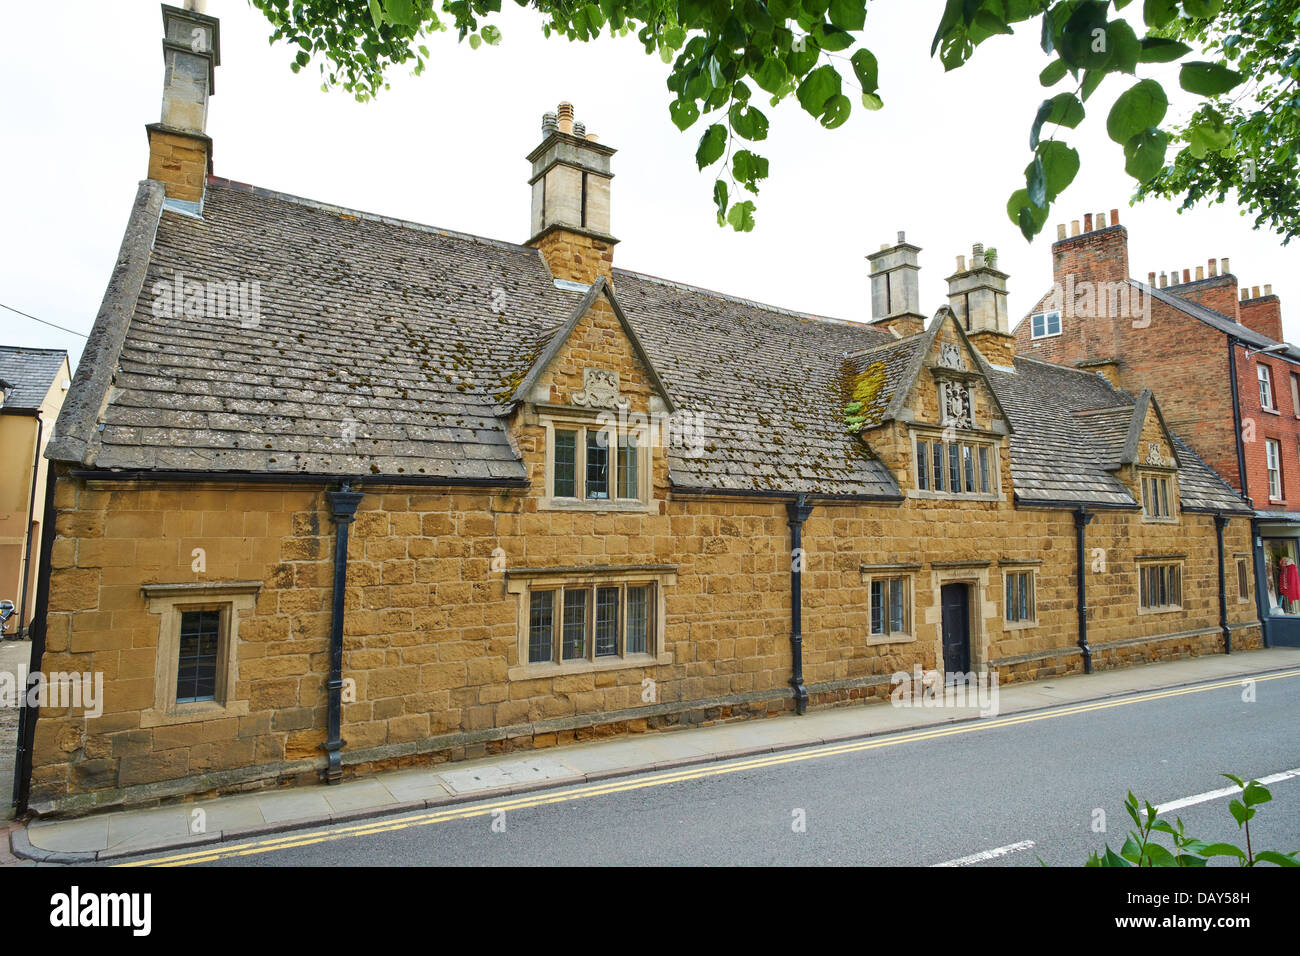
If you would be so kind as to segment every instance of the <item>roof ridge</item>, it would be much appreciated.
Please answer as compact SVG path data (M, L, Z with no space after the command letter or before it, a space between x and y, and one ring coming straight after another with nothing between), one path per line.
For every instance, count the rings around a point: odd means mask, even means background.
M208 184L225 187L237 192L246 192L260 197L283 201L326 212L355 217L362 220L382 223L429 234L441 235L514 251L530 252L540 256L540 250L524 245L399 218L392 217L269 189L218 176L208 175Z
M60 354L66 356L68 353L66 349L48 348L42 348L26 346L18 346L0 345L0 350L44 353L51 354Z
M1042 359L1015 354L1012 361L1022 361L1029 362L1054 369L1057 369L1087 376L1101 380L1114 391L1120 391L1103 376L1098 373L1083 369L1051 362Z
M699 293L725 300L755 307L774 313L802 319L827 322L870 330L871 324L786 308L711 289L628 269L616 267L613 271L616 275L622 274L686 291Z

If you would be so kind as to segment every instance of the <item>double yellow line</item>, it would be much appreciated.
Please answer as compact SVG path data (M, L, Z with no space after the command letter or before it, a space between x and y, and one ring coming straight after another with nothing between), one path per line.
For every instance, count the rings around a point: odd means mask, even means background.
M987 719L876 738L827 745L614 780L607 782L537 793L397 817L387 817L368 822L278 835L267 839L211 847L175 855L150 858L115 864L126 867L153 866L181 866L249 856L451 821L626 792L704 778L877 749L950 736L991 730L1230 687L1241 687L1246 680L1260 682L1300 676L1300 668L1256 676L1246 676L1215 682L1063 707L1002 718Z

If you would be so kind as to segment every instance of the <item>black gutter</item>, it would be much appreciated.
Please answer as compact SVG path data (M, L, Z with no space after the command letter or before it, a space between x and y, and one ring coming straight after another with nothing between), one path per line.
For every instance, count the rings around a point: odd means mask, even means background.
M802 715L806 712L808 701L808 692L804 681L802 655L802 572L805 561L802 545L802 526L813 510L813 506L807 503L807 496L802 495L787 504L788 524L791 530L791 624L792 676L789 682L794 688L797 715Z
M73 478L89 481L136 481L315 484L330 484L342 481L354 485L399 485L495 489L525 489L531 486L528 478L475 479L462 477L398 476L378 474L357 476L317 473L268 472L254 473L212 471L175 471L74 469L69 473Z
M1226 515L1220 513L1215 515L1215 521L1218 555L1219 621L1224 640L1224 654L1231 654L1231 632L1228 624L1225 575L1224 528L1228 519Z
M1077 618L1078 638L1077 643L1083 655L1084 674L1092 674L1092 653L1087 641L1087 617L1085 563L1085 529L1094 516L1081 506L1074 513L1074 521L1076 533Z
M43 420L38 409L33 416L36 420L37 428L33 467L26 526L24 530L24 543L20 605L17 638L21 638L27 621L27 605L30 576L30 564L32 537L31 532L32 519L34 514L36 486L41 462L42 448Z
M1239 386L1235 358L1235 346L1240 342L1232 336L1227 336L1227 342L1235 437L1235 442L1239 475L1239 485L1241 496L1250 503L1243 441L1238 390Z
M336 526L330 644L329 675L326 685L328 692L328 740L320 746L327 752L328 763L324 778L328 784L341 778L341 751L347 742L341 738L341 712L343 637L349 528L364 494L352 491L346 481L340 491L328 491L325 496L330 506L330 517Z
M31 642L27 680L20 706L13 791L13 802L17 815L26 814L28 807L32 769L32 751L36 726L39 715L39 706L28 706L26 690L30 689L34 675L39 673L45 648L50 585L51 555L55 533L54 497L57 478L52 469L48 476L43 515L42 537L38 562L39 573L32 624L28 631Z
M1018 494L1014 496L1013 502L1017 508L1034 509L1066 510L1074 512L1083 509L1089 509L1093 512L1105 510L1110 511L1141 511L1141 505L1134 503L1083 502L1078 500L1058 499L1022 499Z

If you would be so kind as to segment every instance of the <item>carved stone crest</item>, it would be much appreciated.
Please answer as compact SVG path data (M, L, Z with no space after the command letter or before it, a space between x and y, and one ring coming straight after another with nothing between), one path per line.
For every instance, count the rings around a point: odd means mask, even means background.
M940 398L943 424L969 428L973 426L973 404L970 385L956 381L944 381L939 383Z
M1159 443L1155 442L1148 442L1147 454L1146 459L1147 464L1159 466L1168 466L1172 464L1163 457Z
M941 343L938 359L939 365L948 368L959 370L964 370L965 366L961 355L961 351L958 345L954 343Z
M614 370L586 368L583 374L584 389L573 393L571 397L572 405L595 408L627 408L630 401L619 394L619 373Z

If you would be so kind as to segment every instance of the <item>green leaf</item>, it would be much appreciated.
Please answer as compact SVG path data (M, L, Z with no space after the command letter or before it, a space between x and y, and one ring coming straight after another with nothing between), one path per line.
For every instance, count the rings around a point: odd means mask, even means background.
M796 92L798 100L805 111L820 118L829 100L840 94L841 79L837 71L831 65L824 65L810 72L799 85Z
M779 92L788 80L790 74L785 65L782 61L773 57L767 57L759 68L753 75L754 79L758 86L767 92L775 94Z
M1057 59L1052 61L1039 75L1040 84L1045 87L1049 87L1060 81L1068 73L1068 66L1063 60Z
M1244 81L1245 77L1240 73L1218 64L1198 61L1183 64L1180 73L1180 84L1185 91L1204 96L1216 96L1227 92Z
M1174 61L1191 52L1191 47L1181 42L1168 38L1152 36L1147 36L1140 40L1141 51L1139 57L1140 62L1147 63L1160 63Z
M368 0L368 5L373 24L377 31L381 27L383 20L383 12L379 0Z
M819 120L822 126L827 129L834 129L846 122L851 112L851 101L842 94L837 94L828 101Z
M396 25L411 26L415 25L417 21L412 0L383 0L385 19Z
M872 111L877 111L883 107L883 101L877 94L871 93L862 93L862 101L865 108Z
M1042 230L1049 213L1048 209L1035 206L1031 201L1026 189L1021 189L1012 194L1007 204L1007 210L1010 221L1019 228L1026 239L1030 240Z
M1279 866L1286 867L1300 867L1300 861L1297 860L1295 853L1289 854L1283 853L1276 851L1265 850L1255 853L1255 859L1257 863L1262 862L1272 863Z
M1114 141L1122 145L1127 143L1139 132L1158 126L1163 119L1168 107L1168 102L1163 89L1157 81L1147 79L1139 82L1123 93L1116 101L1107 118L1107 132Z
M713 194L715 203L717 207L717 220L719 227L724 226L728 203L728 188L726 183L722 178L715 181Z
M740 150L734 154L732 164L733 174L736 181L752 192L757 192L757 182L768 177L769 160L747 150Z
M690 127L699 117L699 110L694 101L690 100L675 100L669 104L670 116L674 124L678 129L683 131Z
M1046 197L1047 202L1054 201L1072 182L1080 169L1080 158L1078 152L1064 143L1057 141L1048 141L1040 144L1038 152L1043 172Z
M1256 781L1252 781L1245 787L1242 800L1247 807L1251 807L1271 801L1272 797L1270 791L1264 786Z
M1124 859L1135 864L1140 864L1142 860L1142 848L1131 833L1126 839L1121 849L1120 854Z
M1087 70L1084 75L1080 88L1080 95L1083 101L1087 101L1096 89L1108 74L1103 69L1097 69L1093 70Z
M696 157L698 168L701 169L715 162L723 156L727 139L727 131L722 125L715 123L708 127L701 137L697 148Z
M1227 856L1245 860L1246 856L1245 852L1233 844L1225 843L1213 843L1207 845L1200 851L1200 855L1208 858L1222 856Z
M477 34L469 34L468 41L471 49L476 50L482 45L482 38Z
M1032 204L1040 208L1046 208L1047 204L1046 187L1046 179L1041 156L1036 155L1032 161L1026 169L1027 193Z
M1156 127L1136 133L1124 146L1126 172L1141 183L1147 182L1154 178L1163 167L1168 143L1168 134Z
M755 207L753 202L748 200L733 205L727 217L727 221L735 231L746 232L752 231L754 227L754 219L753 215Z
M1158 867L1174 867L1178 865L1174 855L1164 847L1154 842L1148 842L1145 847L1145 855L1151 866Z
M851 64L864 93L875 93L878 88L878 64L875 56L868 50L864 48L856 51L850 59Z
M1062 93L1042 102L1040 106L1031 130L1030 149L1037 149L1042 127L1046 122L1075 129L1085 116L1084 105L1071 93Z
M1159 28L1164 26L1176 17L1178 12L1178 5L1176 0L1144 0L1143 16L1145 24L1149 27Z
M308 53L300 50L295 54L295 63L300 67L304 67L310 62L310 57Z
M484 26L480 32L484 42L494 46L499 44L501 40L501 34L499 28L494 25L489 24Z
M849 31L860 30L864 27L866 12L865 0L831 0L829 7L829 18L831 23L843 30Z
M1107 42L1110 52L1107 68L1132 75L1140 58L1141 46L1131 26L1125 20L1115 20L1108 24L1106 30Z
M1229 808L1232 815L1240 827L1255 816L1254 811L1246 807L1241 801L1235 799L1230 802Z
M1222 0L1184 0L1184 8L1189 16L1197 19L1210 20L1217 16L1222 6Z
M764 140L767 136L769 123L765 115L756 108L738 103L733 105L729 113L729 119L731 127L739 135L745 139L753 141Z

